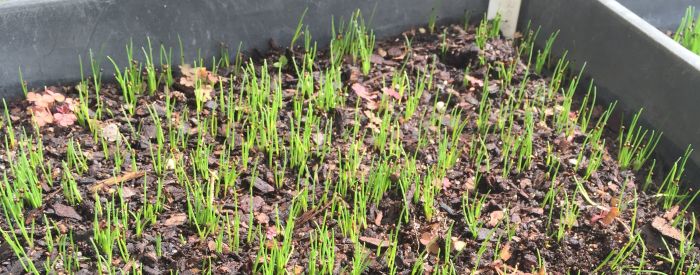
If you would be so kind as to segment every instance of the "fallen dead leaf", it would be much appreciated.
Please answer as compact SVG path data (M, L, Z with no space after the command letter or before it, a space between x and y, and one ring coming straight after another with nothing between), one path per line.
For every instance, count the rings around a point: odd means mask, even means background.
M475 77L474 77L470 75L466 75L466 78L472 86L484 87L484 81Z
M655 217L652 222L652 227L658 231L663 235L677 240L682 242L686 239L682 232L678 229L673 227L667 220L662 217Z
M276 226L268 226L266 232L266 236L268 240L271 240L277 237L278 233Z
M257 222L260 224L268 224L270 220L267 214L263 213L258 213L255 217Z
M54 210L56 215L61 217L74 219L80 221L82 220L82 218L76 211L73 207L65 205L59 203L55 203L52 207Z
M381 224L382 219L383 217L383 213L382 211L378 211L374 221L375 225L380 226Z
M167 219L165 220L163 224L168 227L177 226L184 224L187 220L187 215L184 213L177 213L172 215Z
M377 238L362 236L358 238L360 239L359 240L365 243L371 244L372 245L376 247L380 247L382 248L389 247L390 243L388 240L382 240Z
M438 237L431 232L425 232L421 234L419 242L424 245L430 253L436 254L439 252L440 248L437 241Z
M295 265L293 269L293 273L296 275L300 275L304 273L304 267L297 265Z
M500 259L505 262L506 261L508 261L512 256L512 254L510 250L511 249L510 244L511 243L506 243L502 248L499 254Z
M669 221L674 219L674 218L677 214L679 210L679 205L674 205L674 206L664 213L663 218L664 218Z
M35 106L40 107L44 107L48 108L49 107L54 103L55 99L51 95L43 94L35 92L28 92L27 95L27 101L32 103Z
M53 91L48 88L45 88L45 94L51 97L53 101L58 102L63 102L67 99L66 98L63 94L56 92Z
M395 89L387 87L383 87L382 90L383 94L390 96L398 100L402 99L401 98L401 96Z
M366 87L359 83L354 83L351 87L354 92L360 97L369 101L374 101L374 100L376 96L371 94L367 89Z
M504 216L504 212L499 210L498 210L491 212L489 215L489 221L487 222L487 226L489 226L491 228L495 227L503 218Z
M620 212L619 211L618 205L618 201L616 198L612 198L614 199L611 199L611 207L607 214L603 217L602 222L604 225L609 225L613 222L615 218L619 216Z

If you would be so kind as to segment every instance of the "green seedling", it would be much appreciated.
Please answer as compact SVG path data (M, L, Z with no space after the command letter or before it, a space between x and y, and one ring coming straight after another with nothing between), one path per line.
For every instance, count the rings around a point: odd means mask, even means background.
M580 212L579 206L576 200L577 196L577 189L570 198L566 190L564 193L564 197L562 203L563 204L561 209L560 216L559 225L557 230L556 237L558 241L562 241L563 238L566 232L570 231L576 222Z
M302 32L303 24L303 20L308 10L308 8L306 8L301 15L297 25L293 36L292 37L289 49L293 51L294 51L296 43Z
M661 195L663 202L663 208L668 209L672 207L678 200L683 198L683 195L679 195L680 191L680 181L685 171L685 166L688 159L693 150L689 145L682 156L674 163L658 190L659 195Z
M436 25L437 19L437 11L436 7L432 7L431 10L430 15L428 21L428 29L431 34L435 32Z
M484 222L479 220L482 212L482 208L486 200L486 195L479 196L479 193L474 193L474 197L470 199L469 193L465 193L462 199L462 208L466 224L469 231L474 239L478 238L478 233Z
M72 205L79 205L82 201L82 197L80 192L77 186L77 183L71 172L70 168L66 162L62 162L63 174L61 181L61 185L63 189L64 196L68 203Z
M543 50L538 50L536 59L535 64L535 73L540 74L541 74L545 64L551 57L551 51L553 44L555 41L560 31L556 31L550 35L545 44L545 46Z
M631 168L636 171L638 171L651 155L653 152L661 137L661 133L657 134L654 130L649 134L647 130L637 125L640 116L643 110L641 110L635 114L628 128L621 127L618 146L619 148L618 159L618 163L622 169Z
M153 50L150 38L148 36L147 41L148 49L142 47L143 52L145 60L146 80L148 90L151 96L154 95L158 87L158 76L157 74L153 56Z
M26 81L24 80L22 71L20 66L20 69L19 67L18 72L21 88L24 95L26 97L28 93L28 86Z
M700 16L696 19L695 7L689 6L686 10L685 14L681 20L678 28L672 38L691 51L697 54L700 54L700 24L697 23L700 21Z

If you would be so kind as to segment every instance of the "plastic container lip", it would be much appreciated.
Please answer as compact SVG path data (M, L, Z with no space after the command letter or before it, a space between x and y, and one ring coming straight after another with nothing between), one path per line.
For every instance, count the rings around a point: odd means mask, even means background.
M650 23L645 19L620 2L613 0L601 0L599 1L622 18L635 26L643 33L665 48L670 52L676 55L687 62L697 70L700 71L700 56L690 51L675 41L655 26ZM638 1L640 2L626 0L628 5L642 5L649 1ZM682 15L675 20L679 22ZM694 1L696 2L700 5L700 1ZM686 10L683 7L683 12ZM676 26L680 23L675 23Z

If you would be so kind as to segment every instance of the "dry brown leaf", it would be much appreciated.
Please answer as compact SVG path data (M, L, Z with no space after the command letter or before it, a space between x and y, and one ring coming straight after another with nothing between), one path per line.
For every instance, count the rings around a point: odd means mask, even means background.
M361 241L372 245L376 247L380 247L384 248L389 246L390 244L391 243L387 240L382 240L377 238L362 236L358 239Z
M489 220L486 225L492 228L496 226L501 220L504 216L504 212L499 210L498 210L491 212L489 215Z
M47 107L35 106L31 106L28 110L31 115L34 122L38 127L42 127L46 125L50 124L54 122L54 118L53 116Z
M114 177L100 181L91 187L90 186L90 191L94 193L106 187L124 182L136 179L143 177L146 173L143 171L135 171L137 172L131 171L133 172L126 172L120 176Z
M226 82L227 80L218 76L214 73L209 71L204 67L193 67L188 64L184 64L179 66L182 76L179 80L179 83L182 85L193 88L198 81L204 86L211 86L219 82Z
M674 218L677 214L679 210L679 205L676 205L674 206L664 213L663 218L664 218L669 221L674 219Z
M257 222L260 224L268 224L270 220L268 215L264 213L258 213L255 217Z
M195 89L194 94L195 92L196 97L200 99L204 102L208 101L212 99L212 94L214 90L212 86L208 84L204 84L206 85L201 85L199 88Z
M425 232L421 234L419 242L424 245L430 253L436 254L439 252L440 248L437 241L438 237L431 232Z
M382 90L383 94L390 96L398 100L401 99L401 96L395 89L387 87L383 87Z
M297 265L295 265L293 269L293 273L296 275L299 275L304 274L304 269L305 271L304 267Z
M466 75L466 77L470 84L473 86L483 87L484 85L484 81L475 77L474 77L470 75Z
M351 87L354 92L360 97L369 101L374 101L375 97L375 95L371 94L366 87L359 83L354 83Z
M168 227L177 226L184 224L187 220L187 215L184 213L177 213L172 215L167 219L165 220L163 224Z
M62 94L61 93L55 92L47 88L45 88L45 91L46 95L50 96L55 102L61 102L65 101L66 97Z
M383 217L383 213L382 211L378 211L374 221L375 225L380 226L381 226L381 222Z
M56 215L61 217L74 219L80 221L82 220L82 218L73 207L65 205L58 203L56 203L52 206L54 210Z
M499 254L500 259L505 262L506 261L507 261L511 258L512 254L510 250L511 250L510 243L506 243L502 248Z
M673 227L668 221L662 217L655 217L652 222L652 227L658 231L663 235L680 241L684 241L685 237L682 232L678 229Z

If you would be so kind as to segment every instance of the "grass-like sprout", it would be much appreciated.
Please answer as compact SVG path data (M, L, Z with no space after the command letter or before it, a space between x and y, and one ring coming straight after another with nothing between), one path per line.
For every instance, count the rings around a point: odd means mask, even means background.
M123 233L120 228L122 224L120 220L119 210L115 205L114 199L108 202L104 208L97 194L95 194L95 212L93 224L93 236L91 240L95 248L95 252L98 253L98 262L100 262L100 269L104 265L108 270L113 268L111 263L113 259L113 250L118 239L123 238Z
M437 19L437 10L434 6L431 10L428 20L428 29L431 34L434 33L436 25Z
M569 231L573 226L576 222L579 215L579 206L576 200L578 188L570 198L569 195L565 190L564 197L562 203L562 208L560 213L560 217L559 224L556 235L557 240L561 241L568 230Z
M62 163L63 172L63 176L61 179L61 185L63 189L63 193L66 201L72 205L76 205L82 203L82 197L80 192L77 186L77 183L71 172L70 168L66 162Z
M482 227L483 223L480 219L483 206L486 200L487 195L479 195L476 191L471 199L468 192L462 197L462 207L463 213L467 227L473 238L476 239L478 236L479 229Z
M560 31L556 31L550 35L545 44L545 46L543 50L538 50L536 59L535 64L535 73L540 74L541 74L545 64L550 58L551 56L551 51L553 44L555 41Z
M302 34L303 22L305 16L308 10L308 8L306 8L301 15L298 22L291 40L289 49L293 51L294 51L296 43L296 42L301 35Z
M148 36L147 41L148 49L142 47L143 52L145 60L146 80L148 90L150 95L153 96L158 88L158 76L157 74L153 56L153 50L150 38Z
M673 39L691 51L697 54L700 54L700 24L698 24L700 17L696 18L695 7L689 6L686 10L685 14L681 20L680 24L673 37Z
M489 119L491 111L492 105L489 99L489 71L488 68L484 76L484 84L481 95L478 112L477 126L480 134L486 134L488 131L489 123Z
M685 171L685 166L688 159L693 150L689 145L685 151L682 157L676 160L663 181L658 190L658 193L662 196L663 204L663 209L668 209L672 207L678 200L683 198L685 196L679 195L680 191L680 181Z
M359 56L363 63L363 73L367 74L365 65L369 64L371 55L374 48L375 37L373 31L368 28L361 14L360 9L352 14L350 19L347 23L341 22L336 30L335 20L332 20L332 36L336 39L332 39L330 45L331 65L335 67L341 64L343 59L346 55L350 55L354 63Z
M641 110L635 114L628 128L621 127L619 139L619 144L618 163L622 169L631 168L636 171L640 169L653 152L661 137L662 133L657 134L654 130L650 132L637 124L643 110Z
M643 250L641 255L645 255L644 254L645 247L643 238L641 234L637 234L631 238L620 248L612 251L608 255L591 273L596 273L602 269L606 267L613 271L617 271L622 272L626 268L631 268L623 265L626 260L641 248Z
M319 95L317 99L318 106L324 110L328 111L334 109L338 106L344 104L343 99L341 87L342 84L341 79L341 75L339 70L335 68L328 68L322 75L322 81L319 83L320 89Z

